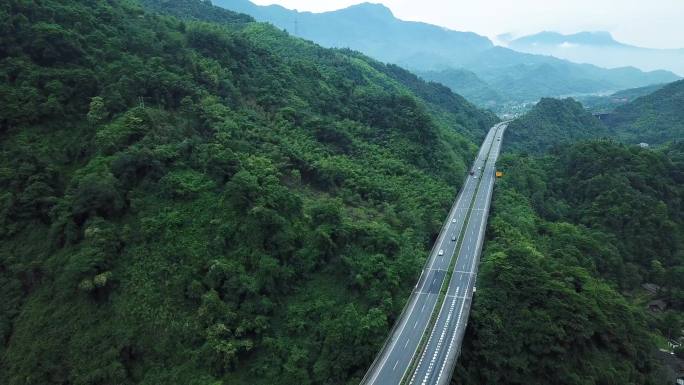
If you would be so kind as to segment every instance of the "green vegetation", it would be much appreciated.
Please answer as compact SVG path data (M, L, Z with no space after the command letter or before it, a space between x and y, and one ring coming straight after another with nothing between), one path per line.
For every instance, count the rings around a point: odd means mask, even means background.
M661 384L659 367L651 353L656 347L647 330L670 337L677 337L684 305L683 199L683 147L679 145L662 151L647 150L606 141L591 141L558 148L546 156L506 155L498 162L505 175L497 185L488 237L478 280L478 289L462 354L455 377L458 384L618 384ZM644 281L661 285L665 300L672 310L658 317L645 314L637 296Z
M0 277L0 382L4 384L355 384L375 356L414 281L476 148L468 138L479 139L496 120L441 86L424 82L398 67L387 66L350 51L324 49L268 26L199 1L143 2L148 8L185 17L155 14L133 2L55 1L30 2L11 0L0 5Z
M559 144L567 144L584 139L610 136L610 131L596 118L586 111L581 104L569 98L563 100L547 98L543 98L526 114L510 123L506 133L506 139L504 143L504 151L523 151L533 153L542 153Z
M501 96L498 92L492 89L489 85L479 78L473 72L462 69L447 69L440 71L427 71L417 72L422 78L443 84L452 90L462 95L472 102L482 106L493 107L504 102L505 98Z
M626 141L633 143L646 142L652 144L660 144L675 140L681 140L684 136L684 80L669 84L650 94L639 98L628 104L616 108L614 112L607 117L606 124L619 133L620 137Z
M619 106L632 102L638 98L652 93L664 87L667 84L656 84L648 86L630 89L622 90L606 96L593 96L595 95L575 97L576 99L590 111L594 113L609 113Z
M439 84L426 82L396 66L383 64L354 51L325 49L242 15L213 7L208 1L8 1L0 5L0 346L0 383L14 385L53 384L356 384L373 359L409 293L448 208L483 134L497 120ZM473 316L458 376L465 383L649 384L657 381L649 329L663 338L678 334L684 302L682 240L682 197L684 150L680 142L654 152L603 141L556 148L546 158L512 155L500 161L506 176L498 188ZM573 101L545 100L506 137L513 149L540 152L557 144L605 134ZM636 290L645 281L658 283L671 310L658 317L643 315ZM551 140L539 139L546 129Z
M541 99L528 113L512 122L509 127L503 149L507 151L542 153L557 145L566 145L579 140L610 137L631 144L643 142L656 145L684 139L684 81L678 81L667 85L656 88L654 92L637 98L633 101L618 107L613 112L601 116L601 120L595 117L579 103L569 98L561 100L548 98ZM628 93L623 97L631 97L646 90L634 90L633 93Z

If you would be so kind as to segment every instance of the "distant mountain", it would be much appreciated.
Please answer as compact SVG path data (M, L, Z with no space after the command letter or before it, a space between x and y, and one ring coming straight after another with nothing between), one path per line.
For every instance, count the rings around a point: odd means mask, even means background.
M487 38L473 33L455 31L429 24L399 20L384 5L364 3L336 11L320 13L299 12L278 6L258 6L246 0L215 0L215 4L228 9L248 14L260 21L266 21L297 36L310 40L327 47L350 48L386 62L397 64L433 79L438 76L442 83L450 85L454 91L468 93L474 102L485 106L490 100L487 88L508 101L535 101L544 96L560 96L613 91L678 80L677 76L667 71L643 72L634 68L624 68L609 70L590 65L580 65L549 56L527 54L496 46ZM464 72L442 72L450 69L464 69L471 72L486 83L486 87L463 87L464 77ZM442 73L430 75L424 73L435 71Z
M648 86L642 87L622 90L615 93L611 95L616 98L620 98L629 102L630 102L640 97L653 93L666 86L668 84L655 84Z
M535 153L542 153L554 146L563 143L569 143L584 139L612 136L610 130L595 117L583 108L580 103L570 98L562 99L543 98L532 110L522 117L510 123L506 133L506 140L504 144L504 150L521 151Z
M460 66L463 62L474 58L479 53L494 46L488 38L473 33L455 31L424 23L403 21L395 18L389 9L379 4L363 3L339 10L325 13L297 12L277 5L258 6L246 0L215 0L214 4L231 10L248 14L260 21L270 22L294 35L310 40L327 47L351 48L370 55L379 60L409 67L428 69L440 69L448 67ZM455 50L459 51L457 56Z
M603 31L593 32L582 32L574 34L565 35L554 32L545 31L537 34L522 37L511 41L511 45L518 44L536 45L541 44L573 44L596 45L604 46L608 45L613 46L617 45L624 46L623 44L614 40L611 34Z
M550 55L575 62L592 64L610 68L619 67L627 65L646 70L664 69L672 71L684 76L684 49L655 49L639 47L625 44L615 40L609 32L583 32L567 35L549 31L522 37L508 41L508 47L518 51L535 54ZM506 41L510 36L502 35L499 39Z
M453 91L465 97L469 100L479 105L486 106L493 106L505 100L505 98L474 73L464 69L447 69L440 71L417 71L417 74L425 80L441 83L449 88Z
M675 75L666 71L654 71L646 73L634 68L625 67L609 70L586 64L577 64L551 57L521 53L501 47L495 47L482 53L479 57L479 63L471 63L470 66L474 72L500 94L506 96L509 100L528 101L535 101L544 96L553 96L562 97L605 92L644 86L653 84L670 82L679 79Z
M684 139L684 81L678 81L665 86L651 94L638 98L632 102L616 108L614 113L609 115L605 119L605 123L614 130L625 140L631 142L644 142L652 144L659 144L670 141Z

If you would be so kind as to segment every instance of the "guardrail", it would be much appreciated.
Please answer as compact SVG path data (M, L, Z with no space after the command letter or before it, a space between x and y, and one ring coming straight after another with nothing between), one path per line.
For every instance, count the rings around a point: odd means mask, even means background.
M369 379L376 371L379 363L385 355L391 353L387 349L395 334L400 325L406 322L405 317L407 311L418 298L418 290L425 276L425 272L429 267L432 261L435 257L435 251L443 238L446 234L445 230L449 224L459 201L464 193L461 187L454 201L448 215L442 225L439 234L432 247L424 264L423 268L416 284L413 288L401 312L394 323L378 354L366 372L360 383L362 385L368 384ZM467 176L462 186L465 186L468 176ZM479 156L480 151L479 149L476 155Z
M436 323L444 303L450 282L454 267L458 258L459 251L462 245L470 218L473 212L472 209L475 203L483 179L479 178L477 186L468 206L468 211L464 221L464 224L461 230L455 251L456 258L451 261L440 291L439 298L431 316L426 332L422 337L417 349L418 353L422 351L426 348L429 341L429 331L433 329ZM420 354L413 357L409 366L408 374L413 373L418 367ZM495 133L485 159L485 163L483 167L483 174L486 169L494 142L497 135ZM404 385L412 383L414 378L405 374L399 385ZM500 126L499 124L495 131L498 132Z
M453 353L449 354L445 360L446 364L446 367L450 368L447 376L443 376L440 380L437 385L448 385L451 381L455 367L456 362L460 354L463 340L468 323L469 317L465 317L465 327L460 330L462 330L461 334L457 336L458 348L453 350ZM473 276L476 278L472 286L475 287L479 265L479 261L484 243L484 235L479 240L475 253L476 259L473 265ZM494 184L493 182L488 192L489 198L483 211L484 218L483 226L486 228L488 218L493 194ZM464 299L465 303L463 310L465 314L469 314L474 294L471 290L471 296ZM507 126L504 126L500 133L499 137L503 138L503 135ZM501 149L499 145L497 156ZM493 174L494 181L496 181L496 176Z
M380 350L380 354L378 354L362 379L360 385L368 384L369 377L374 373L380 360L387 354L390 354L387 350L389 344L393 339L394 335L401 324L405 322L404 317L407 311L418 298L418 287L421 287L421 284L425 277L425 272L429 267L435 255L434 253L438 244L440 244L440 239L444 236L446 227L447 227L459 200L461 198L463 191L461 190L457 195L448 216L441 226L439 234L430 251L422 269L420 275L416 284L413 288L401 312L395 321L391 329Z

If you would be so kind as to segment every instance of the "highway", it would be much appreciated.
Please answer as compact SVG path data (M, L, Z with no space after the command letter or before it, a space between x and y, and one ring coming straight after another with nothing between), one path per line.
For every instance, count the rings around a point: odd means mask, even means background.
M475 282L476 273L495 176L494 163L498 157L501 141L497 140L506 128L506 123L500 123L490 129L472 166L475 176L468 175L447 217L421 274L403 311L396 322L380 352L362 380L361 385L398 385L402 383L430 384L445 383L449 381L464 332ZM437 309L441 290L448 276L448 271L453 264L453 270L442 305ZM430 328L432 319L434 325Z

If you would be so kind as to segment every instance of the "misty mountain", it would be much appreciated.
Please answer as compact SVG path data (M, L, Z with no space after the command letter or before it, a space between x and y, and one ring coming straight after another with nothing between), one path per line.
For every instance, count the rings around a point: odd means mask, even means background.
M588 63L604 67L613 68L627 65L646 70L665 69L684 76L684 49L655 49L639 47L625 44L615 40L610 33L602 31L598 32L583 32L567 35L546 31L536 34L522 37L508 41L508 47L518 51L535 54L550 55L575 62ZM506 36L502 35L503 40L506 40Z
M294 35L310 40L327 47L351 48L369 54L378 60L415 68L432 69L459 66L465 61L474 59L478 53L493 47L492 42L487 38L474 33L454 31L424 23L403 21L395 18L389 9L379 4L363 3L336 11L322 13L300 12L290 10L278 5L258 6L246 0L215 0L213 4L235 11L251 15L258 21L265 21L285 30ZM455 56L454 47L461 51Z
M592 32L581 32L574 34L565 35L554 32L545 31L537 34L521 37L511 41L511 45L516 44L526 44L530 45L541 44L545 44L549 45L556 44L573 44L594 45L607 46L605 45L616 46L626 46L613 39L610 33L604 31Z
M494 47L481 55L484 64L473 71L462 69L449 69L438 71L416 71L423 79L439 82L449 87L455 92L461 94L476 104L490 108L507 101L534 101L543 95L572 96L595 93L607 90L615 90L634 89L635 79L640 78L641 87L651 87L671 81L671 75L663 71L644 73L634 68L621 68L608 71L591 65L576 64L553 58L518 53L502 47ZM650 89L645 94L656 90Z
M494 95L498 95L508 101L534 101L544 96L561 96L612 91L674 81L679 77L666 71L643 72L635 68L604 69L591 65L580 65L549 56L527 54L494 45L488 38L473 33L455 31L429 24L399 20L384 5L364 3L335 11L321 13L299 12L275 5L267 6L258 6L246 0L215 0L216 5L235 11L249 14L259 21L266 21L299 37L305 38L327 47L350 48L386 62L397 64L422 74L428 79L436 79L452 88L456 92L462 92L481 105L488 105ZM442 72L450 69L466 69L486 84L470 88L473 78L466 79L463 72ZM442 73L425 74L429 71Z

